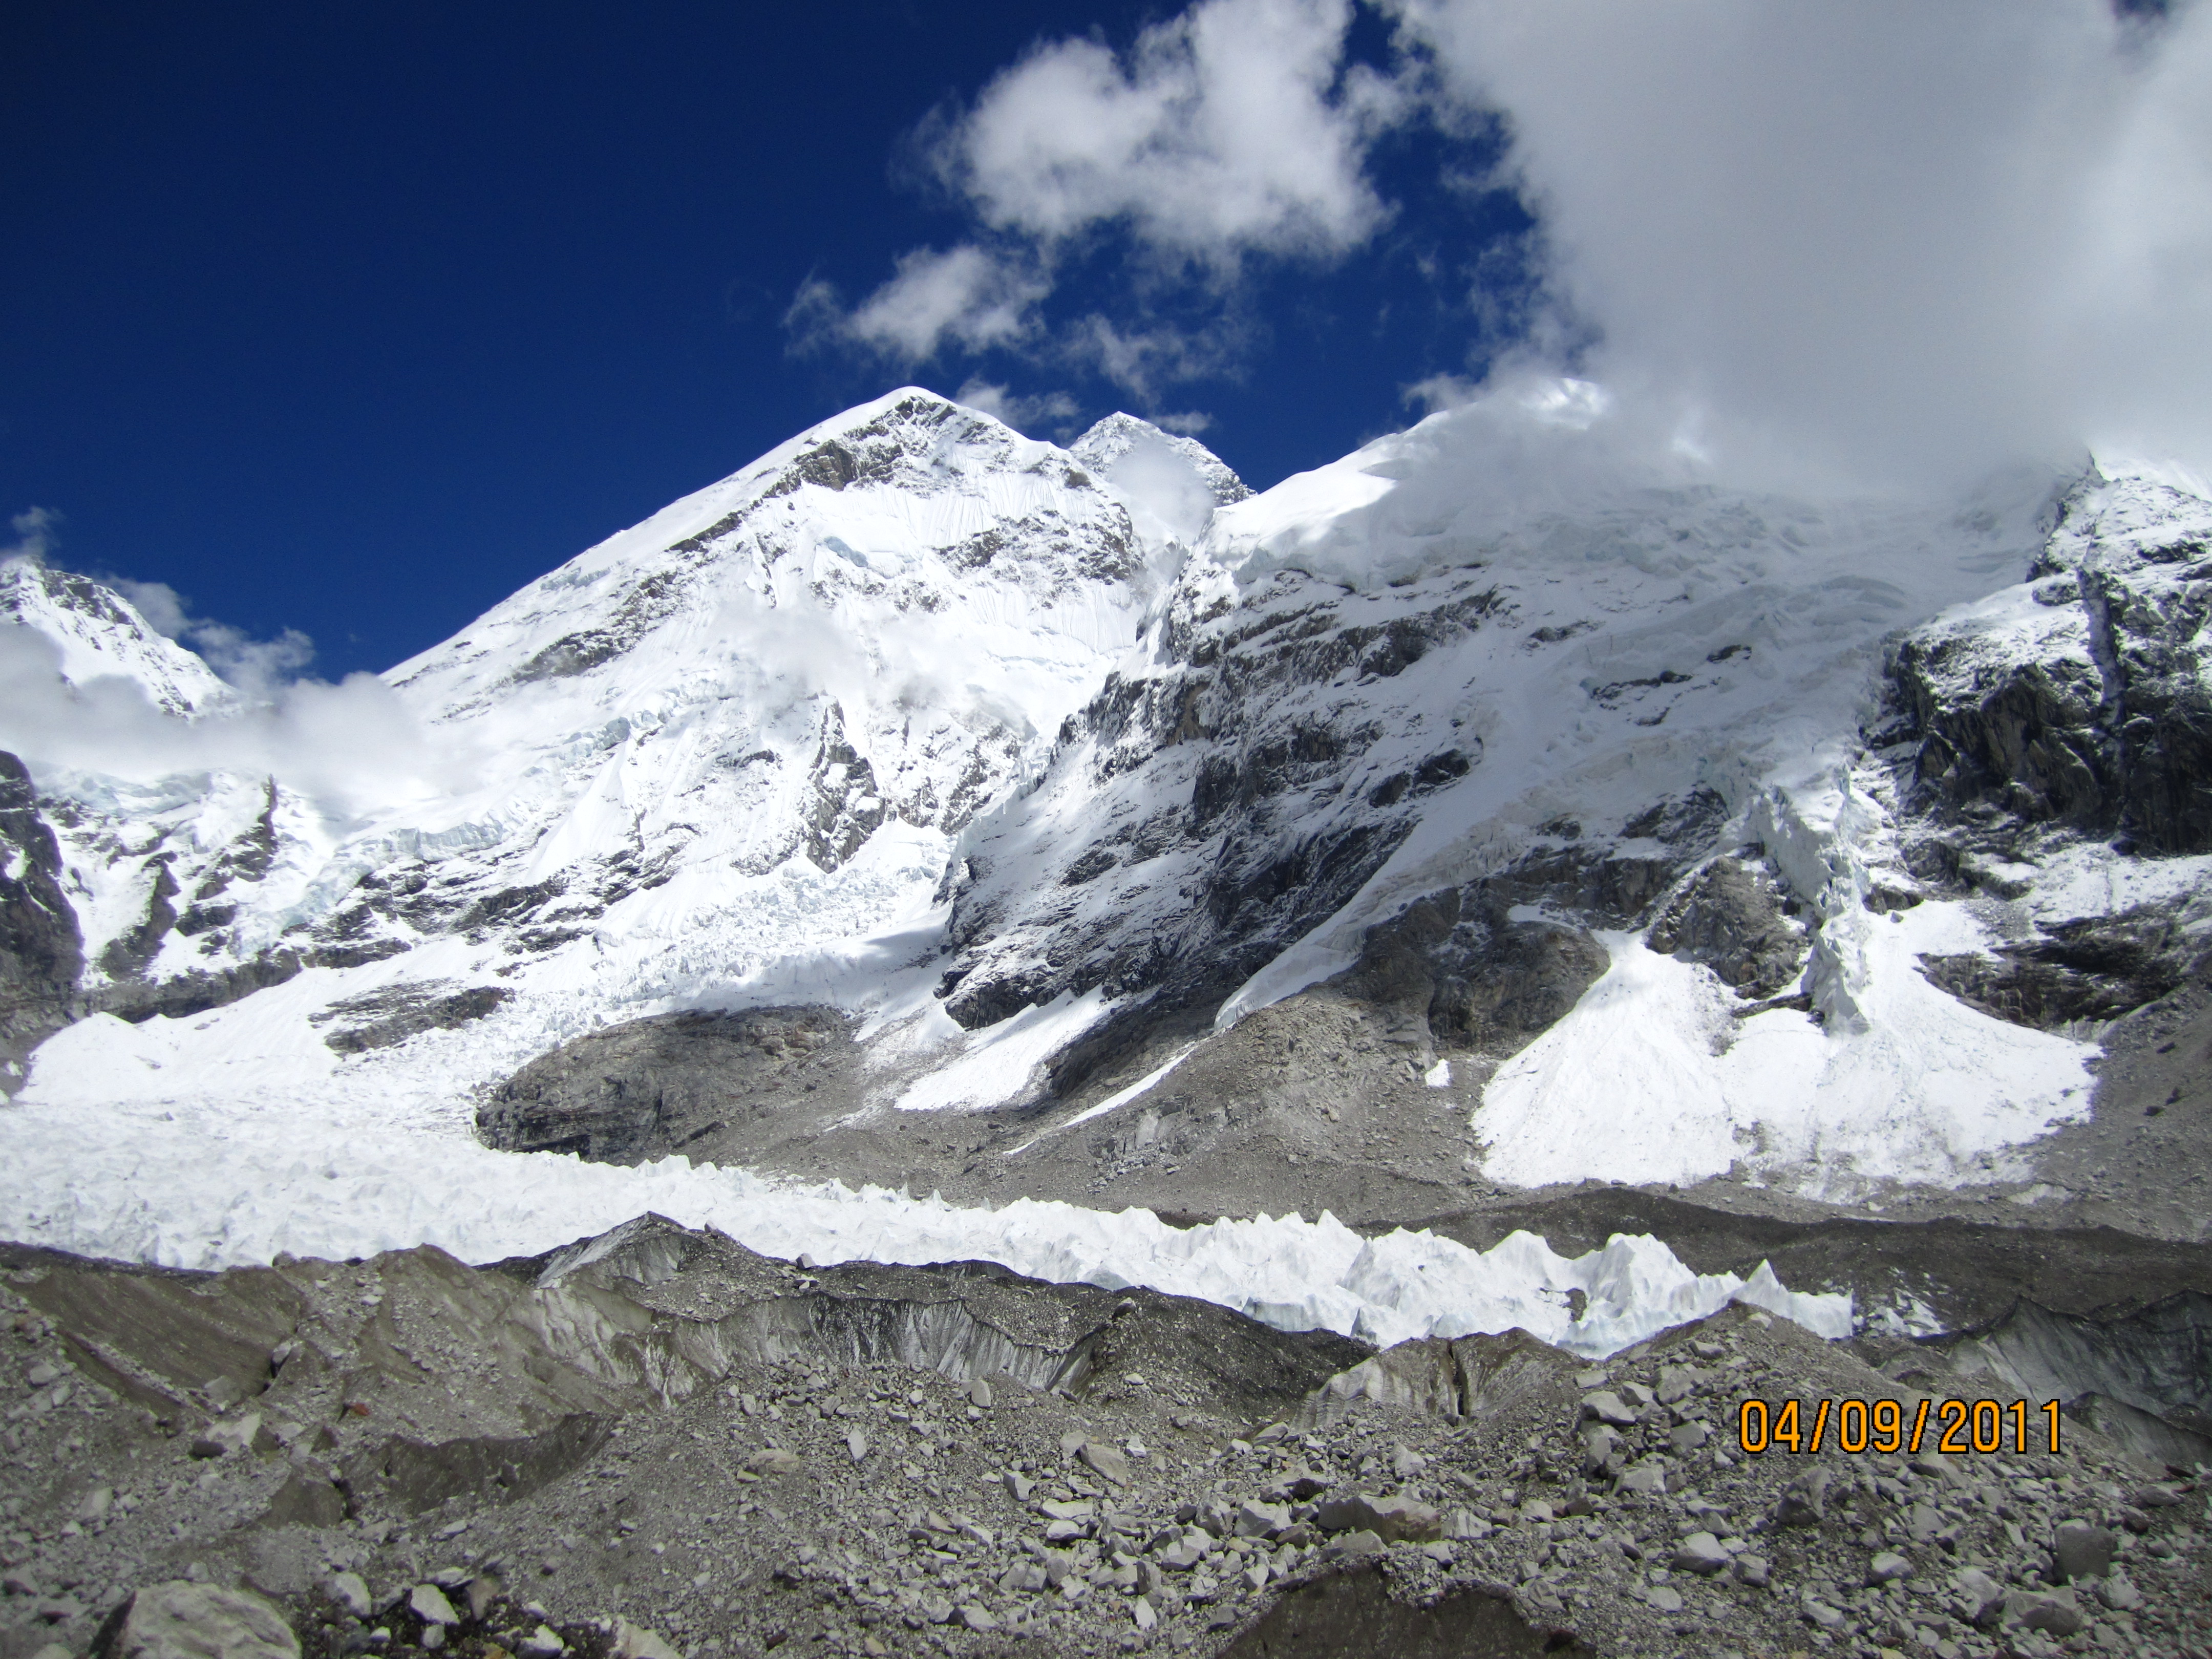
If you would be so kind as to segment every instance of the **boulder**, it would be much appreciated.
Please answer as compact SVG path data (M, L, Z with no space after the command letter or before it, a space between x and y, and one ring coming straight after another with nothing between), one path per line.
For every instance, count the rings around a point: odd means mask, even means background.
M2070 1588L2050 1591L2017 1590L2008 1593L2003 1599L2002 1622L2007 1627L2018 1626L2035 1630L2061 1639L2077 1634L2087 1622Z
M2080 1578L2101 1577L2111 1571L2116 1548L2116 1535L2109 1529L2079 1519L2061 1522L2053 1533L2053 1578L2061 1583Z
M1867 1574L1867 1583L1873 1586L1879 1586L1910 1577L1913 1571L1912 1562L1904 1555L1893 1552L1883 1552L1875 1554L1870 1561Z
M1436 1508L1402 1495L1380 1498L1357 1492L1346 1498L1327 1500L1317 1505L1313 1518L1316 1525L1328 1533L1370 1531L1387 1542L1437 1540L1443 1537L1443 1516Z
M1731 1557L1711 1532L1701 1530L1690 1534L1681 1540L1669 1559L1669 1568L1708 1576L1722 1572L1730 1565Z
M1648 1459L1622 1471L1616 1480L1616 1491L1622 1493L1650 1496L1662 1495L1667 1490L1665 1466L1658 1461Z
M1077 1452L1080 1461L1103 1479L1116 1486L1127 1486L1130 1479L1129 1465L1121 1449L1103 1442L1086 1440Z
M1242 1538L1269 1538L1288 1528L1291 1524L1290 1510L1283 1505L1248 1500L1239 1506L1235 1522L1236 1535Z
M682 1659L682 1656L665 1639L651 1630L623 1620L617 1620L611 1644L612 1659Z
M281 1611L270 1601L249 1591L179 1580L140 1589L126 1603L119 1619L103 1627L97 1659L300 1659L301 1646Z
M1580 1404L1583 1418L1618 1427L1632 1426L1637 1422L1638 1413L1622 1400L1619 1394L1607 1389L1586 1395Z

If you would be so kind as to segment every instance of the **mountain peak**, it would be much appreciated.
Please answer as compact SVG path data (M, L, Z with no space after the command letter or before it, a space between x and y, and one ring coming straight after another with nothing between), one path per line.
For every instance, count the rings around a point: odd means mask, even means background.
M92 578L49 567L37 559L21 556L0 562L0 623L12 623L40 635L58 649L61 677L75 686L101 678L118 677L136 680L155 706L173 715L200 714L234 698L233 690L199 656L161 634L124 596Z
M1166 451L1189 464L1212 494L1216 506L1224 506L1246 498L1253 493L1229 465L1194 438L1170 432L1142 418L1118 411L1100 420L1068 447L1071 453L1097 471L1110 477L1118 465L1133 453Z

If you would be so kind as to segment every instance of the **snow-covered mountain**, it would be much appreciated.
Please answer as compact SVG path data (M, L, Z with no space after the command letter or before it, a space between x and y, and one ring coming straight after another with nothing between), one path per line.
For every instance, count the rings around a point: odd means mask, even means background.
M1685 460L1629 458L1585 388L1455 410L1255 496L1201 445L1116 415L1064 450L912 388L842 415L563 565L374 686L302 690L295 708L253 711L104 588L27 565L8 572L12 617L70 708L118 673L143 715L125 756L102 749L116 724L13 721L3 954L27 1122L124 1109L240 1136L313 1121L337 1133L465 1135L629 1161L672 1151L809 1175L927 1182L986 1197L1101 1195L1213 1213L1431 1205L1475 1183L1740 1179L1829 1195L2026 1178L2021 1148L2088 1114L2100 1024L2172 993L2206 945L2212 727L2203 644L2212 501L2150 472L2026 471L1960 502L1799 500L1719 487Z

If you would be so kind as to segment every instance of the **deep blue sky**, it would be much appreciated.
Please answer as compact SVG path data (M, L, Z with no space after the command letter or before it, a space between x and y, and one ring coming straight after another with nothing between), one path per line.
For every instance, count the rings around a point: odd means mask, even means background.
M290 626L313 635L319 676L385 667L450 634L524 581L834 411L912 377L951 393L975 372L1027 395L1066 391L1091 417L1131 401L1109 386L1013 357L943 360L912 374L836 352L793 353L783 313L810 276L860 296L886 278L899 252L962 236L963 210L897 163L903 143L932 108L971 97L1035 40L1097 30L1118 47L1163 10L1121 3L522 4L506 0L168 5L49 0L0 14L0 517L38 506L60 514L56 562L174 586L204 614L266 636ZM1438 138L1417 130L1377 153L1376 183L1401 210L1393 228L1347 264L1254 265L1232 309L1243 343L1227 374L1164 391L1161 405L1212 416L1204 440L1259 486L1409 419L1401 388L1437 371L1465 371L1476 329L1467 301L1471 261L1492 238L1525 224L1510 201L1438 187ZM1107 246L1060 298L1126 278ZM1359 50L1387 50L1370 17Z

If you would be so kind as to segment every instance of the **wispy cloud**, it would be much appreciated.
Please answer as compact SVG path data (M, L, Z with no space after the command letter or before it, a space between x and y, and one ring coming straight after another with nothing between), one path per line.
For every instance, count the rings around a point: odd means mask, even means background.
M972 351L1019 343L1036 331L1036 306L1051 287L1035 258L963 243L942 252L919 248L900 257L896 275L855 308L848 309L836 287L817 278L802 286L785 320L804 344L841 343L856 345L909 367L928 362L949 343Z
M300 676L314 659L315 649L310 635L289 627L270 639L257 639L234 625L190 614L190 603L168 584L107 575L100 578L128 599L155 630L195 650L221 678L256 701L268 701Z
M1021 431L1033 434L1041 430L1066 431L1081 417L1081 408L1070 395L1059 390L1030 396L1014 393L1004 383L994 383L975 375L963 384L956 395L956 401L991 415Z

